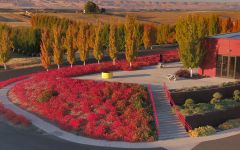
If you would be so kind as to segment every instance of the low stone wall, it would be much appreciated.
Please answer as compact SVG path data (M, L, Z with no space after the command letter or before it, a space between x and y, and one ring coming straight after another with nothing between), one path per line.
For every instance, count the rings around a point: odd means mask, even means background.
M194 100L196 104L197 103L207 103L211 100L214 93L216 92L220 92L223 96L224 98L228 98L233 97L233 94L234 90L240 89L240 84L236 84L238 85L234 85L222 87L218 87L212 88L193 91L179 92L171 92L171 95L176 105L182 105L184 104L186 99L190 98Z
M189 116L186 117L186 121L190 124L193 129L198 127L203 126L210 125L216 127L226 121L230 119L233 119L240 118L240 106L232 108L226 110L218 111L209 112L204 114L195 115Z

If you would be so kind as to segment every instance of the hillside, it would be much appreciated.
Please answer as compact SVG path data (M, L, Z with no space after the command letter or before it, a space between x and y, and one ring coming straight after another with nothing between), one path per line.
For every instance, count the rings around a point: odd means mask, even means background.
M146 11L153 10L164 10L162 11L171 10L235 10L240 9L240 5L239 0L203 0L168 0L113 0L92 0L95 2L100 5L100 6L108 9L129 10L148 10ZM51 9L82 9L82 8L84 4L88 0L0 0L0 8L11 9L35 8L42 9L50 8Z

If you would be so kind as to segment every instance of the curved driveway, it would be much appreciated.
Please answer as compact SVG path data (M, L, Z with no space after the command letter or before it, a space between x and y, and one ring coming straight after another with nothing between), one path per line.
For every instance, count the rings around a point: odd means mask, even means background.
M44 132L40 132L36 129L25 129L14 127L1 120L0 121L0 150L67 150L80 150L78 149L85 150L98 150L102 149L106 150L110 149L117 150L120 148L102 148L91 146L84 145L80 144L71 143L43 133ZM213 150L211 149L226 150L224 149L232 150L239 149L240 145L240 135L235 135L237 136L232 136L230 137L212 141L204 142L195 147L194 150ZM9 71L0 73L0 81L26 74L40 71L43 70L39 67L34 67L36 68L31 68L16 70ZM160 150L163 148L153 148L156 149Z

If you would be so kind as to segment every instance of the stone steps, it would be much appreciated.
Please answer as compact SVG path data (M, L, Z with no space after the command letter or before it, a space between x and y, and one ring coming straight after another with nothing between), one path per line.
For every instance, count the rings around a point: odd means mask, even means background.
M170 104L166 97L166 96L161 86L159 85L152 85L152 90L156 108L158 121L159 121L159 125L160 135L158 136L159 140L163 140L177 138L181 138L186 137L188 136L186 131L176 116L172 111L171 105Z

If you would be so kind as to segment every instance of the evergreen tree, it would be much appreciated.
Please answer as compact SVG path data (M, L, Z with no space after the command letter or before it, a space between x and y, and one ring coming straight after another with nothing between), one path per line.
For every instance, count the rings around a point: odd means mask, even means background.
M7 69L7 64L6 66L7 61L11 58L11 51L14 47L13 48L13 43L10 37L11 33L10 29L4 27L4 29L3 27L0 31L0 36L1 34L0 39L0 63L4 64L3 65L5 70Z
M125 49L125 54L126 58L130 65L131 68L132 66L132 62L136 56L136 38L134 33L136 26L136 18L132 16L128 16L126 17L125 26L125 44L126 42Z
M102 29L101 24L99 21L95 29L95 35L96 33L95 40L93 54L96 60L98 60L98 65L100 62L100 61L103 57L102 47L101 42L101 31Z
M61 28L57 26L54 26L53 29L53 49L54 63L58 66L58 70L60 68L60 64L62 64L63 58L63 51L61 45L62 38L61 33Z
M191 71L191 78L192 76L192 69L198 67L201 63L205 53L203 48L202 45L202 40L207 36L208 32L206 19L203 17L196 15L190 15L185 18L181 18L177 21L176 28L176 35L177 41L179 45L179 52L181 61L185 67L190 69Z
M40 49L41 47L41 52L40 59L41 57L42 66L48 71L49 66L51 63L51 59L50 52L48 46L48 41L47 41L49 38L49 33L48 28L47 30L46 28L42 30L41 38L41 42Z
M115 65L115 61L117 57L117 53L116 42L116 26L115 26L113 21L114 21L112 18L110 26L109 41L109 50L108 48L110 58L113 60L113 64Z

